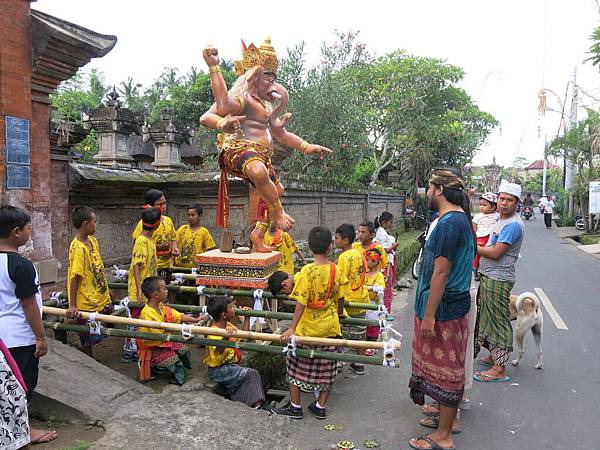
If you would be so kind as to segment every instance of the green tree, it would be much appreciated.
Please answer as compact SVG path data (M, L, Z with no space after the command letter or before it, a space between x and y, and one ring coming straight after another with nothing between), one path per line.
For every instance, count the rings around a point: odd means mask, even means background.
M100 106L107 89L104 83L104 75L95 69L92 69L89 73L84 71L80 71L70 79L60 84L56 91L50 94L51 105L57 110L59 118L66 121L81 123L81 112L94 109Z
M465 91L453 85L463 78L463 70L437 59L406 55L403 51L398 50L377 59L374 63L358 66L353 72L355 101L363 112L364 126L368 133L369 147L378 164L371 177L370 184L376 184L380 171L393 164L404 170L405 176L421 181L432 166L441 165L465 166L470 161L493 127L497 122L492 116L479 110Z
M122 81L119 86L118 91L123 97L124 105L128 108L137 113L145 111L145 106L144 99L140 92L140 88L142 88L142 84L134 81L132 77L128 77L127 81Z
M563 157L568 160L573 164L575 181L574 193L579 209L585 214L588 208L586 195L590 181L597 179L600 175L599 157L600 155L600 113L587 108L588 117L569 129L563 136L558 137L551 142L548 149L548 154Z

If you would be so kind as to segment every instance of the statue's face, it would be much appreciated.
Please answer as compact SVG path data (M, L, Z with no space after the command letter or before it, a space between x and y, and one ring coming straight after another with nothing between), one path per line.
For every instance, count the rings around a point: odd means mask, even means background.
M277 78L275 73L271 72L263 72L261 76L257 79L257 93L260 98L269 102L273 102L277 98L272 94L278 94L279 88L282 87L275 82Z

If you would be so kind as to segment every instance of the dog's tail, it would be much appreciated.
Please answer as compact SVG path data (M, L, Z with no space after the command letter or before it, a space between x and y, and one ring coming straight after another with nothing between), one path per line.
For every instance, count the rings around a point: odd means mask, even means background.
M541 302L535 294L531 292L524 292L518 296L515 305L517 312L521 312L524 311L524 303L526 299L530 299L532 301L534 310L536 314L540 312L539 311L541 306Z

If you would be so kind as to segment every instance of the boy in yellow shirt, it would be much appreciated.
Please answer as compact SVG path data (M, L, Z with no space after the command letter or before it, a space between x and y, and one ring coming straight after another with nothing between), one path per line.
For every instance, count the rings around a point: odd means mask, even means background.
M278 269L289 274L294 274L294 263L293 256L295 253L304 264L305 260L303 254L298 248L293 238L286 232L275 228L267 231L264 238L264 244L275 248L275 250L281 253L281 258L278 265Z
M340 299L347 280L335 264L328 261L327 256L331 248L332 235L330 231L323 227L315 227L310 232L308 237L309 247L314 254L315 262L305 265L294 279L294 286L290 296L297 303L291 325L282 335L282 342L288 342L293 335L332 338L340 336L339 310L343 309L343 305L339 306ZM289 351L286 358L287 381L290 393L290 401L284 407L272 409L274 413L288 416L294 419L302 419L303 415L300 400L300 388L319 391L318 399L308 406L308 410L318 419L326 419L326 403L335 381L337 371L335 361L294 356ZM298 344L298 348L310 350L336 352L336 347Z
M69 263L67 280L69 305L67 312L67 317L73 320L77 318L78 311L93 312L98 312L109 315L112 311L111 297L104 271L104 264L100 254L98 240L92 235L96 232L97 220L96 215L93 209L87 206L78 206L73 209L71 216L72 223L77 232L70 245L68 255ZM82 351L92 357L93 353L92 347L104 338L100 335L93 335L83 332L80 337Z
M152 373L170 373L172 377L170 383L181 385L185 382L185 369L192 369L189 348L183 343L146 340L138 339L137 344L138 356L140 368L140 381L145 381L152 378ZM165 281L155 275L144 279L141 288L147 302L140 314L140 319L149 321L173 323L197 323L202 319L183 314L163 304L168 296L168 292ZM153 328L140 327L139 331L147 333L164 334L164 330Z
M156 246L156 265L159 276L164 279L167 284L171 281L171 275L170 270L173 266L173 259L179 255L179 250L177 244L175 227L171 218L165 215L167 208L167 202L163 192L157 189L149 189L145 196L145 209L155 207L159 209L161 213L160 224L152 231L151 238ZM141 219L132 234L133 241L143 232L143 224Z
M208 368L208 375L211 380L222 385L232 401L242 402L251 407L258 408L264 404L265 396L260 375L256 369L239 366L243 356L239 348L220 347L207 345L204 361ZM237 339L230 337L237 329L230 321L235 315L233 300L229 297L215 296L208 302L207 311L214 320L212 327L226 329L228 333L228 337L212 335L206 337L213 340L226 340L233 341ZM250 319L245 316L242 331L249 331Z
M191 268L196 266L196 255L214 249L216 245L209 231L200 225L200 221L203 211L201 204L192 204L187 209L187 215L188 223L181 226L176 233L176 240L179 253L175 260L175 266L182 267Z
M153 207L142 210L142 232L136 237L133 248L128 278L128 297L130 302L145 303L143 292L141 286L143 280L149 277L157 275L157 265L156 246L151 238L153 232L161 223L161 209ZM123 363L133 362L137 361L137 352L136 341L130 338L126 338L123 355L121 359ZM131 317L135 318L139 318L141 308L130 308ZM128 326L128 329L136 329L132 326Z
M369 295L366 282L367 268L366 260L359 250L353 248L352 244L356 236L355 228L350 224L342 224L336 229L335 238L335 246L342 251L338 259L337 264L340 270L348 280L348 284L343 292L343 300L348 302L369 303ZM362 325L343 325L342 332L344 338L352 340L365 340L366 326ZM353 308L347 307L346 314L351 317L364 319L366 310L361 308ZM353 362L348 364L349 368L358 375L363 375L365 371L363 364ZM357 354L362 355L366 354L364 349L357 349Z
M361 223L358 227L358 242L353 243L352 247L364 254L365 251L373 248L377 248L381 252L382 256L379 266L380 271L384 271L388 264L388 257L382 245L372 241L374 240L375 234L375 227L372 221L368 221Z

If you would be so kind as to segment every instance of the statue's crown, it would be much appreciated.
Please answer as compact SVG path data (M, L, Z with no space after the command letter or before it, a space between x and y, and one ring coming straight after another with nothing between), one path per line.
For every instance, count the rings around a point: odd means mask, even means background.
M253 44L247 46L242 39L242 59L234 62L236 74L239 76L254 67L261 66L267 71L276 72L278 68L278 62L275 50L271 44L271 40L268 36L262 45L258 48Z

